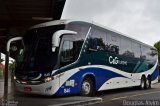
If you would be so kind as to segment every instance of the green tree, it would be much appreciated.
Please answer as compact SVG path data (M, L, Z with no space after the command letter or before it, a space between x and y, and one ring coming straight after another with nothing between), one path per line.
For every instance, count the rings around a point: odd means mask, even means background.
M15 62L11 60L10 59L11 63L10 62L9 66L11 73L11 78L13 82L15 68Z
M160 66L160 41L159 41L155 43L154 46L157 50L158 52L158 56L159 64Z

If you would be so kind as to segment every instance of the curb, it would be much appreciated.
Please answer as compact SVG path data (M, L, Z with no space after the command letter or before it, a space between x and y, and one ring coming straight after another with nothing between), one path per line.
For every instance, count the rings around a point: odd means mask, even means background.
M103 99L101 98L93 98L95 99L91 99L83 101L72 102L60 104L48 105L51 106L82 106L83 104L83 106L87 105L91 105L99 103L101 103Z

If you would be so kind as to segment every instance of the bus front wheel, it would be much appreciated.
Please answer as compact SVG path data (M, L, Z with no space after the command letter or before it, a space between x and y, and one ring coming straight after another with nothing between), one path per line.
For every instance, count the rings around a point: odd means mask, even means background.
M81 95L84 96L94 96L94 92L95 92L94 88L94 84L91 78L90 77L86 77L83 81L81 89Z

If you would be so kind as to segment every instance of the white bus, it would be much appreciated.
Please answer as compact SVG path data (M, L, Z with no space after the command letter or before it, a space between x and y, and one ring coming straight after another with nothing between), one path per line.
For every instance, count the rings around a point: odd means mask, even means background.
M18 91L26 93L46 95L57 95L59 96L71 94L80 94L86 96L93 96L96 91L100 91L105 90L121 88L127 87L138 86L142 89L146 89L151 88L151 84L158 82L158 54L155 48L145 44L141 42L131 38L117 32L94 23L76 20L57 20L36 25L30 28L23 37L22 42L17 61L15 73L15 84Z

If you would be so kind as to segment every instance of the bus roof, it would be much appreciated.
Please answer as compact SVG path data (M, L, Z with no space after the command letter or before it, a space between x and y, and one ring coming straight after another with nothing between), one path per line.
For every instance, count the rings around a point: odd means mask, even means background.
M92 21L86 20L79 20L68 19L64 20L56 20L43 23L35 25L29 28L31 29L44 27L57 25L66 24L73 22L82 22L94 25L98 27L100 27L104 29L108 30L112 32L114 32L124 37L128 38L137 42L144 45L154 48L153 46L147 44L135 39L136 38L133 38L127 35L117 31L105 26Z

